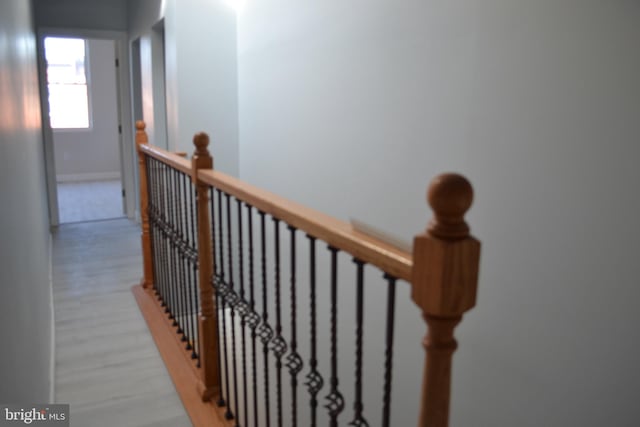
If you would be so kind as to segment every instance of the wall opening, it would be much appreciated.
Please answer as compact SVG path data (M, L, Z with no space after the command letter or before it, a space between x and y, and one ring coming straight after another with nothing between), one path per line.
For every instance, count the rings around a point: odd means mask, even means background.
M122 130L118 108L118 87L117 72L118 62L115 41L111 40L56 37L44 37L44 54L46 61L46 80L49 116L52 132L59 224L124 217L123 164L120 141Z

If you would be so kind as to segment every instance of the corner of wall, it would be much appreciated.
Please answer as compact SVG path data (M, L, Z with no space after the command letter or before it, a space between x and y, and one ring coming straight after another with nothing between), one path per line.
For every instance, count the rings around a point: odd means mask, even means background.
M51 329L50 352L50 364L49 397L49 403L55 403L55 383L56 373L55 369L56 365L56 354L55 325L55 311L53 293L53 237L51 233L49 233L49 282L48 282L50 294L50 311L51 309L50 318L51 323L50 325Z

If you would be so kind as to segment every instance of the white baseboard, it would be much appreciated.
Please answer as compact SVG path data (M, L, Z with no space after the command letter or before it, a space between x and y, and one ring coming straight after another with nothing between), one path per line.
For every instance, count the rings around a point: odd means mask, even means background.
M53 238L51 232L49 235L49 279L50 301L50 307L51 313L50 320L51 324L50 361L49 403L54 404L55 402L55 380L56 354L55 325L55 312L53 294L53 265L52 267L53 259Z
M110 180L121 179L121 174L118 170L113 172L86 173L82 174L60 174L56 176L56 182L72 182L91 181Z

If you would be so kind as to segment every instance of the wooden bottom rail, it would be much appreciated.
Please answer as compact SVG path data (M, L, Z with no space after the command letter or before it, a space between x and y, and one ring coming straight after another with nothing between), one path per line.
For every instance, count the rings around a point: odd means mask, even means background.
M194 427L232 427L233 423L224 419L224 408L218 408L213 402L203 402L197 388L199 381L197 371L192 360L184 349L184 345L173 331L175 329L160 306L152 290L145 290L141 285L134 285L132 290L152 336L175 386L177 392L192 422Z

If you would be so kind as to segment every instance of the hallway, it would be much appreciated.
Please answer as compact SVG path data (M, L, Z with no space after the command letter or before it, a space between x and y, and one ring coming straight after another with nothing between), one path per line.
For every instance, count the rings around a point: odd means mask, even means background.
M187 427L191 425L138 308L130 289L141 278L141 262L138 226L126 219L62 225L53 235L53 281L56 347L56 403L70 403L71 427L113 426L140 427L150 426Z

